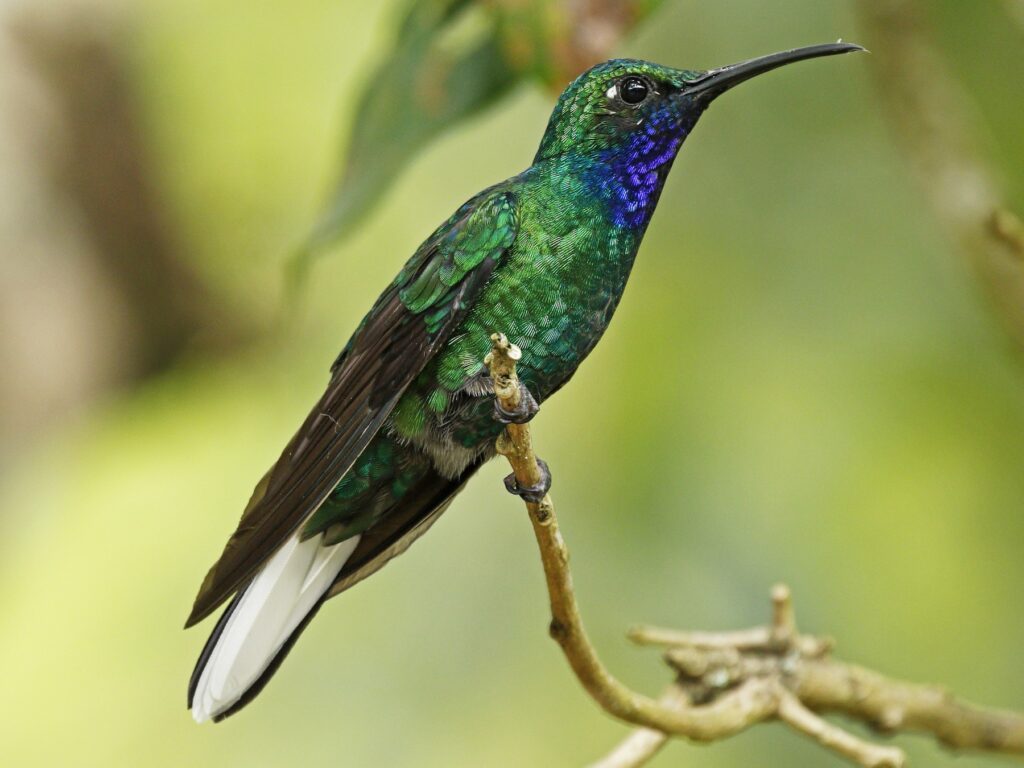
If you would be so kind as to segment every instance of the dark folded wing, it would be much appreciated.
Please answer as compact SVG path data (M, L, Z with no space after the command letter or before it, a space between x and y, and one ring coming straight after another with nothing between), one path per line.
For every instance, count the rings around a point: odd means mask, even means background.
M274 675L298 638L326 600L375 572L393 557L401 553L434 523L447 508L461 488L479 466L479 462L469 467L458 479L450 480L433 473L422 479L415 490L404 497L390 515L361 538L359 546L346 563L334 584L289 636L260 676L230 708L214 717L216 722L234 714L256 697ZM191 676L188 693L188 707L192 707L195 692L203 670L239 601L240 593L222 614L204 648Z
M260 566L325 499L380 428L408 386L446 342L514 240L518 223L512 193L496 188L482 193L465 204L419 248L395 281L378 300L332 368L329 386L273 467L258 484L238 526L219 559L206 576L186 626L199 622L248 580Z

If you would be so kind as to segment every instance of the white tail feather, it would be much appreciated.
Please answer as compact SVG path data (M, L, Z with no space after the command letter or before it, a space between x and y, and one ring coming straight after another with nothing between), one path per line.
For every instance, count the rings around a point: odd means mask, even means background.
M247 588L231 615L201 673L193 698L192 715L197 722L202 722L227 710L257 681L292 633L330 587L361 538L357 536L335 545L323 547L321 535L300 542L297 535L288 540L267 562Z

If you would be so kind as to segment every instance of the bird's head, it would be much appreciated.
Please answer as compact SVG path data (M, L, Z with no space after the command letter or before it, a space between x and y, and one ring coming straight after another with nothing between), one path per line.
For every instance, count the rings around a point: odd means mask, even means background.
M554 110L536 158L537 162L569 152L600 152L619 149L635 152L646 149L659 154L668 152L673 157L683 139L712 100L741 82L784 65L805 59L863 50L859 45L836 43L801 48L774 54L707 71L680 70L640 60L618 59L598 64L578 77L562 94Z

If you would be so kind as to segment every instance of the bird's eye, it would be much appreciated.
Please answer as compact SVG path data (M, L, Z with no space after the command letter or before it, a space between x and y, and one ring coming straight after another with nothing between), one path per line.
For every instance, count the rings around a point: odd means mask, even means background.
M649 92L649 88L647 84L642 78L631 76L623 79L618 86L618 94L622 101L630 105L637 105L644 101L647 97Z

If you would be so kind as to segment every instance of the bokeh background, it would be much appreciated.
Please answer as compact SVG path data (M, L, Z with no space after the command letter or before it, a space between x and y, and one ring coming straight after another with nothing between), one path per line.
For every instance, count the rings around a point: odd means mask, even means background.
M185 709L185 683L211 624L181 631L195 591L257 481L323 387L330 362L374 297L425 235L471 193L528 165L552 105L557 69L534 68L410 157L343 238L325 238L303 271L288 268L324 218L363 97L390 59L407 3L316 0L256 4L230 0L2 2L0 13L0 762L6 766L572 766L597 758L626 732L584 696L546 632L547 610L540 565L522 506L501 489L502 466L487 467L432 532L402 558L322 611L265 693L237 718L198 728ZM629 647L623 630L638 621L709 630L761 623L773 581L792 585L802 626L837 636L844 657L911 679L941 681L965 696L994 705L1024 708L1024 508L1024 365L961 241L944 224L883 98L900 59L877 49L874 55L807 62L755 81L718 101L686 144L669 181L616 320L601 345L537 423L539 450L550 463L584 617L607 664L629 683L655 693L667 677L655 653ZM924 35L969 103L972 139L1010 209L1024 210L1024 110L1020 109L1024 19L1019 2L933 0L908 32ZM705 68L796 45L843 39L887 45L853 2L667 0L596 47L684 67ZM840 761L779 727L765 726L711 747L671 744L656 765L838 767ZM923 738L898 737L918 766L953 765L953 759ZM490 27L486 14L444 40ZM966 756L960 768L989 763Z

